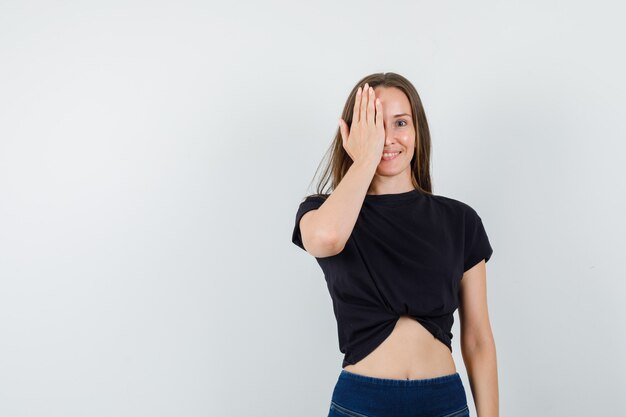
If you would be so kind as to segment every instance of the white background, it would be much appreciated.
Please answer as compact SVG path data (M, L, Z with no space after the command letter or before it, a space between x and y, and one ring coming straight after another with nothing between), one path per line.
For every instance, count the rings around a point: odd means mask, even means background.
M1 1L0 6L0 416L326 416L341 362L332 307L322 273L314 259L290 242L297 205L313 188L310 181L331 140L349 91L361 77L374 72L398 72L413 82L422 98L432 133L434 192L466 202L480 213L495 252L487 267L489 310L497 348L501 416L626 415L626 341L624 319L626 205L624 9L620 2L546 1L401 2L357 1L336 3L156 1L59 2ZM458 317L455 313L453 351L474 416L475 411L458 343Z

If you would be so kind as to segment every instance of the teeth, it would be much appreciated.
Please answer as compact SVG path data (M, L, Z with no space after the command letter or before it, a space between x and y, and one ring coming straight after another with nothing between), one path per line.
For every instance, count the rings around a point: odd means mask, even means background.
M394 156L400 153L398 152L394 153L383 153L384 158L385 157L389 157Z

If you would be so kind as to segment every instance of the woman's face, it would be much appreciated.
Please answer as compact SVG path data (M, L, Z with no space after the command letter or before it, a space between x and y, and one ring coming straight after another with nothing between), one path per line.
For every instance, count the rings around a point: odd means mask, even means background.
M385 143L382 157L377 169L378 174L389 176L393 176L409 170L408 177L411 178L410 171L411 170L410 163L415 150L416 128L413 123L412 113L410 103L407 97L400 89L393 87L376 87L374 91L376 97L380 98L383 110L383 117L385 133ZM386 153L399 153L396 155L386 155Z

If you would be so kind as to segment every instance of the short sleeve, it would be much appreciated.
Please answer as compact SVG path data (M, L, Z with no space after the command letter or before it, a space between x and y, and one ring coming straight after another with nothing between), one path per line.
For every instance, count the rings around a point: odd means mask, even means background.
M490 258L493 252L493 250L491 246L483 224L482 220L475 210L470 207L465 214L465 230L464 253L464 272L470 269L484 259L486 263Z
M322 204L325 200L325 198L317 195L309 196L300 204L296 214L295 223L292 235L292 242L304 250L306 250L303 245L302 240L300 228L299 224L301 219L304 214L311 210L318 209Z

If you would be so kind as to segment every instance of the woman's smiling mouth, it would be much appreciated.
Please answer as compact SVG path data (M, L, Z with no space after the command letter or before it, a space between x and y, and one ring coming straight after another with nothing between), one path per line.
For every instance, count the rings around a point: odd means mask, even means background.
M387 161L392 160L396 157L402 152L400 151L393 153L383 153L382 158L382 160Z

